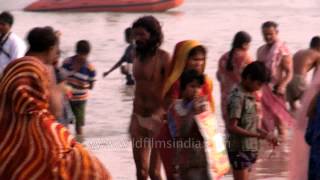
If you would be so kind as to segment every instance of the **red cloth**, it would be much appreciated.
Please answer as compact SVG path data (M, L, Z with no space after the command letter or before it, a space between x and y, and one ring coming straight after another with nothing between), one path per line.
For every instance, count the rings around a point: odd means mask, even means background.
M291 115L286 108L285 99L274 94L269 86L264 86L262 90L262 92L263 90L261 104L262 102L263 119L262 123L264 128L269 131L271 131L274 129L277 122L284 124L288 126L291 126L294 121L294 119Z
M24 57L9 64L5 70L0 80L0 163L0 179L62 179L66 180L73 179L85 180L100 179L106 180L111 179L109 174L100 161L86 150L82 145L77 143L64 126L56 122L54 116L50 113L48 100L50 95L48 74L45 66L40 60L30 57Z

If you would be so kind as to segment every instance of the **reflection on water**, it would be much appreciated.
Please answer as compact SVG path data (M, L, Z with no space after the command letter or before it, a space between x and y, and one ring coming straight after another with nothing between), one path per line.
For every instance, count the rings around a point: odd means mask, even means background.
M289 156L288 147L287 143L283 144L273 149L269 144L265 143L262 146L258 161L257 162L254 171L254 177L253 179L269 180L270 179L285 179L287 176L288 158Z
M117 70L102 80L101 74L113 65L122 55L127 45L124 41L123 34L124 29L131 25L133 21L139 17L150 13L49 13L33 13L18 11L14 11L15 18L14 31L23 38L32 27L50 25L62 32L61 46L63 58L73 54L75 42L81 39L88 39L92 44L93 49L90 59L98 71L98 79L94 89L91 93L87 108L85 132L87 138L86 143L102 141L102 146L90 146L111 172L115 179L134 180L135 168L132 156L130 143L126 143L129 137L127 132L132 108L133 88L124 85L125 81L123 76ZM244 1L232 0L187 0L183 6L164 13L151 13L158 18L163 26L164 36L163 48L172 53L174 47L177 42L187 39L197 39L205 44L208 49L208 60L205 72L214 80L214 96L217 109L217 119L222 133L225 129L221 119L220 102L220 94L215 75L218 60L221 55L230 48L233 35L240 30L247 30L253 37L250 51L253 56L256 50L263 42L260 31L260 24L267 20L276 20L280 26L280 37L287 42L291 52L307 47L311 37L319 33L320 22L319 1L315 0L270 0L266 1L248 0ZM283 148L277 148L275 155L269 158L272 147L264 146L256 166L255 174L253 179L263 179L268 180L272 179L283 180L287 175L288 145ZM20 8L27 4L30 0L0 0L0 9ZM112 141L112 147L105 145L108 141ZM223 179L229 180L233 178L229 175Z

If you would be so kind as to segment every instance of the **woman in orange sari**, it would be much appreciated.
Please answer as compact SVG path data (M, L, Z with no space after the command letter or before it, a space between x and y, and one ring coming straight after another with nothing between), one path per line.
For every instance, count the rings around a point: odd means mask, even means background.
M224 121L228 120L226 112L228 94L236 84L240 83L241 77L241 73L244 68L245 67L252 62L252 58L249 54L248 51L251 40L250 36L247 32L241 31L236 33L233 40L231 50L225 53L220 59L218 65L217 78L220 83L221 97L221 101L220 101L222 113Z
M0 179L49 179L58 179L69 180L73 179L84 180L108 180L112 178L99 160L88 152L81 144L78 144L65 127L57 122L50 109L50 90L50 78L47 66L51 64L57 57L58 51L58 41L52 28L46 27L44 28L36 28L31 31L28 36L28 41L30 45L30 49L27 56L12 62L6 67L0 80Z
M181 98L180 84L179 81L180 77L184 71L193 69L202 74L204 73L207 52L204 46L197 41L193 40L187 40L178 43L175 48L173 57L172 64L171 72L166 82L162 93L168 108L175 99ZM175 173L174 161L175 155L175 148L171 146L166 147L160 147L159 149L160 153L164 166L168 180L173 180ZM212 81L209 77L205 75L205 84L202 86L200 95L207 99L208 103L209 101L211 111L214 112L214 100L212 96ZM161 130L157 140L160 140L162 142L173 143L173 139L170 133L170 131L167 123L165 123Z

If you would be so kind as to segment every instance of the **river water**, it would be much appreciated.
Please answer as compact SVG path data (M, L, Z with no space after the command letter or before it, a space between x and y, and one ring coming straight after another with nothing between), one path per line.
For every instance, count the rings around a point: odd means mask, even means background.
M26 0L0 0L0 10L11 10L15 16L15 22L13 30L23 38L32 27L50 25L62 32L61 48L63 52L62 58L73 54L74 44L81 39L88 39L93 44L93 50L90 60L96 66L98 73L97 82L95 88L92 92L88 104L85 130L86 140L86 146L100 158L116 180L135 180L135 168L127 132L132 106L132 99L133 89L124 86L124 80L120 73L116 71L106 78L102 80L102 73L114 64L122 54L126 46L123 37L123 30L132 24L134 20L147 13L36 13L24 12L19 9L32 1ZM319 34L320 26L320 1L314 0L267 0L263 1L249 0L187 0L182 6L164 13L157 13L151 14L158 18L163 26L165 38L163 48L171 53L176 42L186 39L199 39L209 50L206 72L214 79L215 88L213 93L218 107L220 103L219 87L215 75L218 60L222 53L229 49L233 35L241 29L251 33L253 40L250 52L254 55L257 47L263 43L260 31L261 23L268 20L273 20L279 23L280 37L287 42L291 52L307 47L312 36ZM287 178L287 160L289 149L288 145L277 148L274 155L270 157L271 149L266 147L261 155L254 172L254 179L282 180ZM217 115L221 131L224 131L219 109ZM224 179L228 180L232 177L228 175Z

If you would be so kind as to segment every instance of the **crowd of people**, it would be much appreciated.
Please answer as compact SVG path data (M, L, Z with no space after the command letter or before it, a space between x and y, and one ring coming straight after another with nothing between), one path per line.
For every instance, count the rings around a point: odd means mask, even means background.
M55 77L53 65L59 57L59 40L58 33L52 27L36 27L31 29L27 36L28 50L23 57L24 49L14 49L21 47L16 44L21 42L11 38L10 44L2 46L0 61L7 60L9 56L2 56L4 54L18 51L22 57L8 61L2 72L0 83L0 96L1 100L0 111L0 127L1 131L0 136L1 141L0 148L0 179L111 179L110 174L98 159L90 153L80 144L76 141L65 127L56 121L60 118L62 107L62 98L59 98L59 89ZM0 27L1 37L8 36L10 41L10 30L13 20L13 16L7 12L0 13Z
M67 58L59 65L61 33L50 27L34 27L27 35L27 45L11 31L14 19L10 12L1 12L0 17L0 130L0 179L22 179L26 177L37 179L111 179L111 176L101 163L80 144L84 141L83 128L85 121L86 103L88 99L88 91L94 87L96 72L94 66L88 61L91 50L90 43L86 40L78 41L75 48L75 55ZM196 40L184 40L177 43L172 56L160 46L165 39L159 22L154 16L143 16L135 21L125 32L126 40L129 45L120 60L109 70L103 73L104 77L123 64L121 70L126 77L126 85L135 85L133 108L129 128L137 180L145 180L149 177L153 180L163 179L160 171L162 163L168 180L194 180L218 179L223 176L217 173L208 157L208 142L214 137L208 137L201 127L208 125L199 119L216 114L215 102L212 95L215 90L210 75L205 73L208 51L205 45ZM251 37L248 32L240 31L236 33L231 44L231 49L222 55L218 62L217 78L221 88L221 108L226 132L225 147L233 175L235 180L249 180L251 169L257 160L260 148L260 141L265 140L274 146L288 141L288 131L296 122L294 114L299 108L299 102L310 85L305 78L310 70L317 72L317 67L320 62L320 36L312 37L309 49L299 50L293 56L283 41L278 36L279 28L276 22L268 21L262 24L261 29L265 44L258 48L256 57L251 56L249 52ZM311 147L309 179L316 179L320 177L318 162L318 138L319 96L317 92L305 109L310 120L306 135L306 141ZM185 147L165 146L158 147L151 145L153 141L169 142L190 141L198 146ZM72 138L68 130L68 124L75 122L76 138ZM144 146L135 146L140 141L149 142ZM214 162L216 168L221 162ZM314 79L319 78L315 72Z

